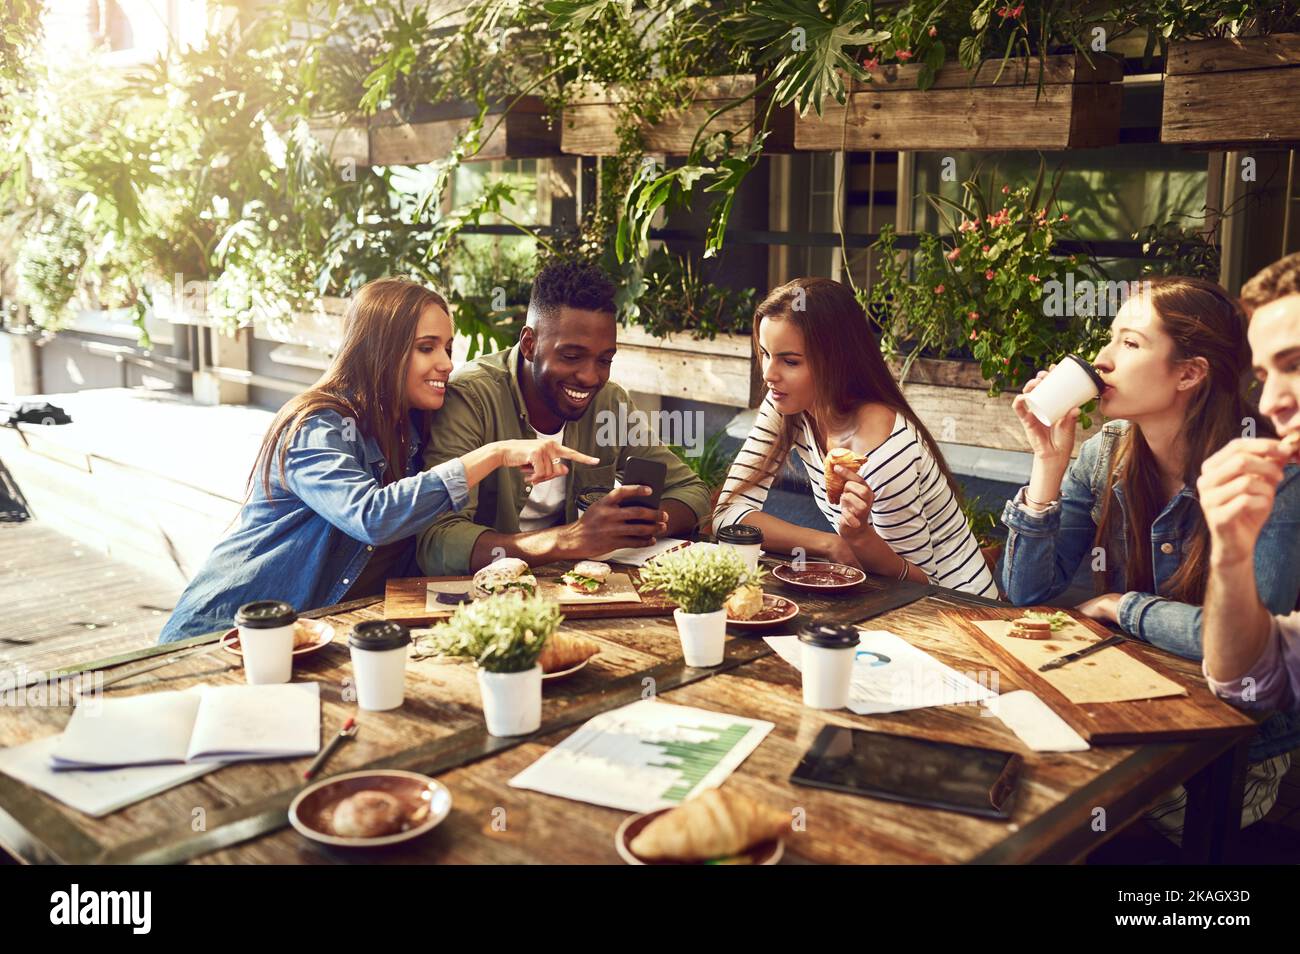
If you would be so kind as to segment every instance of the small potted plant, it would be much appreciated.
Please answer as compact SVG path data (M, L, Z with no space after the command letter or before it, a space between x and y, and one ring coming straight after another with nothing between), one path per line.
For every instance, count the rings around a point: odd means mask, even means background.
M429 648L440 655L473 659L477 664L484 713L489 733L494 736L518 736L536 731L541 723L542 672L538 659L547 641L563 619L557 603L540 597L523 597L517 594L501 594L462 605L448 621L435 627L426 639Z
M740 586L757 582L763 572L750 570L736 550L705 543L697 543L683 549L663 554L640 569L640 590L659 590L678 604L674 616L682 643L686 665L694 667L718 666L723 661L726 626L725 600Z

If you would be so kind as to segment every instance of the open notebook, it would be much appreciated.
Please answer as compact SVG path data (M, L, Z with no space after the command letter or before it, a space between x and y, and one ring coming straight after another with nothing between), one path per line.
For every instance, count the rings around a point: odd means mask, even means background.
M54 748L51 759L51 768L61 770L181 763L202 763L303 756L317 752L320 746L320 703L318 682L273 685L201 686L193 689L116 698L102 698L78 706Z

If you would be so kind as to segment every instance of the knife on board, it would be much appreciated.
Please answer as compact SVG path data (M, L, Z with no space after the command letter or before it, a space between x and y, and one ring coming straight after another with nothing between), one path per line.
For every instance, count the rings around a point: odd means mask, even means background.
M1038 667L1038 671L1044 672L1056 669L1106 648L1118 645L1128 640L1126 636L1120 635L1114 635L1083 648L1053 659Z

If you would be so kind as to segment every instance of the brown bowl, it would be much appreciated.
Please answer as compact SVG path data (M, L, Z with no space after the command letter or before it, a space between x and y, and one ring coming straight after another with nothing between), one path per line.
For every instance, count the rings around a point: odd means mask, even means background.
M443 821L449 815L452 800L449 790L437 780L416 773L398 770L379 770L355 772L327 778L305 788L294 799L289 808L289 821L297 831L311 840L336 847L375 847L399 843L419 837ZM335 833L332 824L333 812L340 801L363 790L382 791L398 799L404 807L407 821L401 831L369 838L340 836Z
M678 861L642 859L631 850L630 844L650 822L671 809L667 808L630 816L622 822L615 834L615 846L618 853L625 862L632 865L717 865L732 864L755 865L776 865L783 855L784 848L783 841L779 838L759 843L741 854L727 858L685 862Z
M311 631L316 637L315 641L295 648L291 654L296 657L316 652L332 642L336 634L333 626L321 620L314 620L301 619L297 622L302 628ZM226 633L220 641L223 649L242 658L242 649L240 641L238 628L233 628Z
M842 564L829 562L809 562L797 569L792 564L781 564L774 569L772 575L779 580L790 585L811 590L831 591L848 589L864 581L867 577L861 569Z

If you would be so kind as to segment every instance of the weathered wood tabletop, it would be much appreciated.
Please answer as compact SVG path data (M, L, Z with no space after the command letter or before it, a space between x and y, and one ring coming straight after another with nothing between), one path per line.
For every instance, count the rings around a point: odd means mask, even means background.
M306 840L288 826L286 814L309 758L237 763L95 820L7 776L0 775L0 846L27 862L377 863L618 863L613 833L628 813L509 787L508 780L592 716L654 693L665 701L770 720L776 727L725 784L788 812L798 808L805 824L786 839L786 863L1077 862L1130 822L1171 786L1187 781L1190 797L1185 848L1193 860L1217 859L1232 842L1233 797L1239 798L1244 747L1251 726L1185 741L1099 747L1079 753L1034 753L982 706L952 705L867 717L802 707L798 672L777 657L758 635L731 635L724 664L708 671L685 667L672 617L565 621L564 627L599 640L602 650L583 671L545 685L542 729L523 739L497 739L486 734L473 667L417 658L407 668L405 705L394 712L360 712L361 734L335 754L320 777L371 767L404 768L437 776L452 792L452 814L428 835L398 847L360 852L328 849ZM792 785L787 777L822 725L829 723L1019 752L1026 761L1012 821L997 821ZM870 579L852 592L823 596L790 590L771 580L765 588L798 599L804 612L791 625L766 634L792 633L809 615L890 630L951 666L1002 692L1019 687L1009 674L999 672L976 643L943 623L940 609L980 603L950 589ZM353 713L346 633L355 621L382 617L383 602L360 601L305 614L327 618L339 633L332 645L295 661L295 679L321 683L323 742ZM236 658L219 649L107 687L107 693L128 694L244 680ZM0 745L10 746L60 732L71 714L70 707L9 708L0 718ZM1196 693L1208 694L1197 664L1143 646L1164 671ZM147 657L116 666L115 673L153 661Z

